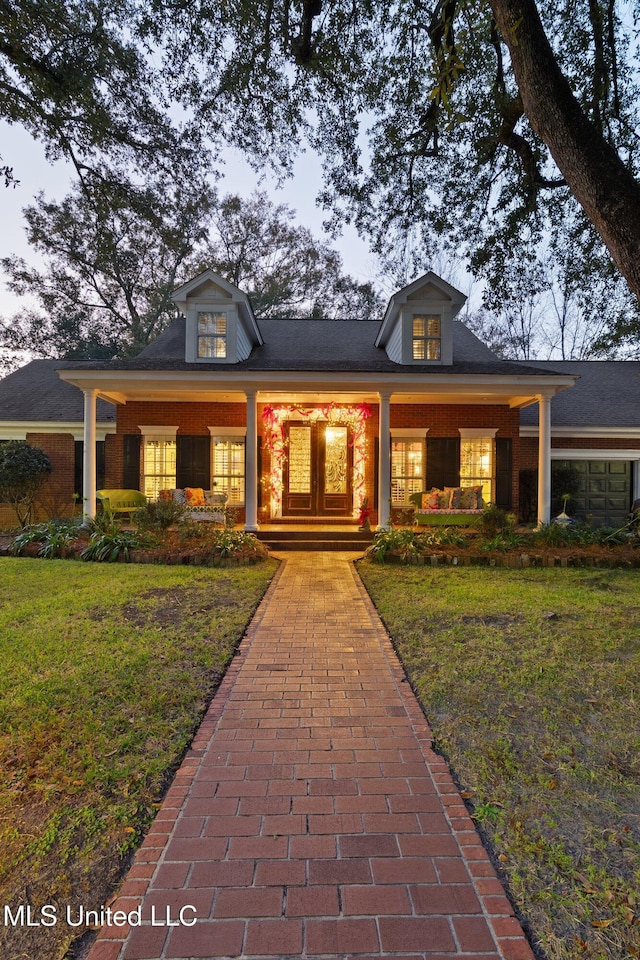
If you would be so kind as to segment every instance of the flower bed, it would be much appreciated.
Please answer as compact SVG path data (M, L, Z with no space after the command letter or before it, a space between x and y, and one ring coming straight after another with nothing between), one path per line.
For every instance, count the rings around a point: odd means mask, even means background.
M188 521L180 523L174 528L150 530L147 525L136 530L124 527L109 518L96 519L89 529L82 528L77 521L53 521L28 527L16 536L3 538L0 544L0 554L31 557L71 559L98 562L121 562L208 566L236 566L261 562L268 557L268 548L253 535L230 528L212 528L210 524L201 524Z
M379 530L364 557L373 562L394 564L511 567L595 566L606 567L640 567L640 537L631 529L615 531L585 527L565 528L552 524L537 531L517 529L510 524L502 530L488 532L452 529L422 533L409 529Z

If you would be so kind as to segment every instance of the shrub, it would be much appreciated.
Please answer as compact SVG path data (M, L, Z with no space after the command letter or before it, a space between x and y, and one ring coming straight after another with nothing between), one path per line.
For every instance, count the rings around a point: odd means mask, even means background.
M91 534L88 546L80 554L82 560L98 562L115 562L122 557L127 563L130 558L130 550L145 545L145 539L135 532L121 529L112 521L114 528L110 531L97 530Z
M181 520L185 513L185 506L171 500L160 500L148 503L134 514L133 519L138 528L143 531L164 531Z
M208 562L215 567L228 560L240 561L250 563L259 562L268 558L267 548L254 535L241 531L237 531L227 528L214 530L213 535L213 543L208 558Z
M9 548L12 555L20 555L27 545L33 543L40 543L41 545L38 555L46 559L51 559L60 556L65 548L77 539L80 527L80 522L77 518L70 520L54 520L44 523L25 527L12 541Z
M477 518L474 524L481 533L488 537L492 537L501 532L512 529L515 525L515 517L511 514L493 504L488 504L483 510L482 514Z
M41 449L33 447L24 441L8 441L0 444L0 499L10 504L22 529L27 525L31 516L34 501L41 486L51 470L51 464L49 458Z

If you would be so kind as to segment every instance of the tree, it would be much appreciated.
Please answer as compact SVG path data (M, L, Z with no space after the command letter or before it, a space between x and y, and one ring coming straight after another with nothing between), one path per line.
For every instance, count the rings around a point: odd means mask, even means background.
M161 7L176 28L166 51L171 62L197 51L202 82L195 91L199 120L212 138L222 138L250 154L256 164L286 174L305 142L324 157L325 184L320 196L336 223L347 217L374 239L377 251L391 260L408 235L417 264L423 266L443 243L462 253L491 286L504 270L515 270L546 234L567 237L564 220L583 219L583 242L597 252L603 276L612 258L636 296L640 294L637 162L637 76L634 47L624 15L613 2L578 0L568 5L529 0L439 0L409 4L385 0L381 4L278 0L259 4L202 5L197 19L170 4Z
M80 179L90 170L102 168L105 157L111 164L135 161L137 165L146 169L157 166L198 138L195 125L187 133L170 119L167 87L141 32L136 30L136 5L102 0L2 0L0 7L0 116L12 123L19 123L44 144L49 160L63 157L72 163ZM12 168L6 167L2 174L12 180Z
M9 287L16 295L35 298L37 305L21 311L0 329L0 344L11 350L28 350L38 355L76 359L134 355L157 335L176 314L170 293L184 277L185 265L205 236L214 195L205 183L196 181L185 188L178 180L172 184L149 181L142 186L116 179L90 176L59 203L41 197L24 211L30 245L44 257L45 265L41 270L14 256L1 261L10 278Z
M10 504L14 511L21 527L25 527L30 519L34 501L43 482L52 469L49 458L42 450L31 446L24 441L7 441L0 444L0 499Z
M200 257L200 268L210 267L249 295L256 317L275 316L368 319L381 315L382 303L379 295L370 283L362 284L344 274L340 255L326 243L317 240L307 228L295 225L295 212L289 206L273 204L264 192L257 192L245 201L237 195L228 195L220 199L213 214L209 242Z
M159 334L177 314L171 295L176 286L209 266L249 294L257 316L335 317L364 318L381 316L383 302L371 284L361 284L343 272L340 256L325 243L316 240L308 229L294 225L295 211L272 203L260 192L245 202L236 196L220 197L205 184L195 182L187 188L162 184L142 186L90 177L59 203L41 197L25 210L29 242L44 258L44 268L29 267L22 258L8 257L1 264L10 277L9 287L16 295L34 298L37 303L0 324L0 345L6 352L27 351L40 356L73 359L131 357Z

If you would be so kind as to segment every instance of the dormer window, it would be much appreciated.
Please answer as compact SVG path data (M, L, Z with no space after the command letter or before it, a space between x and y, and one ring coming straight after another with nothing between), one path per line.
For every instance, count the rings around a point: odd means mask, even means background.
M228 353L227 344L228 318L226 312L210 311L198 311L197 318L197 353L198 359L225 359Z
M432 314L413 314L412 321L412 360L441 361L442 348L441 316Z

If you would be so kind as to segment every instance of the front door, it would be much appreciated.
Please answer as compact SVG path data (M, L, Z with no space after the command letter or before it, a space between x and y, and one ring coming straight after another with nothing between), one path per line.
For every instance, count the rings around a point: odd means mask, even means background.
M284 468L283 516L329 516L350 517L352 512L352 448L349 428L345 425L329 424L325 422L297 422L291 421L286 424L287 456Z

